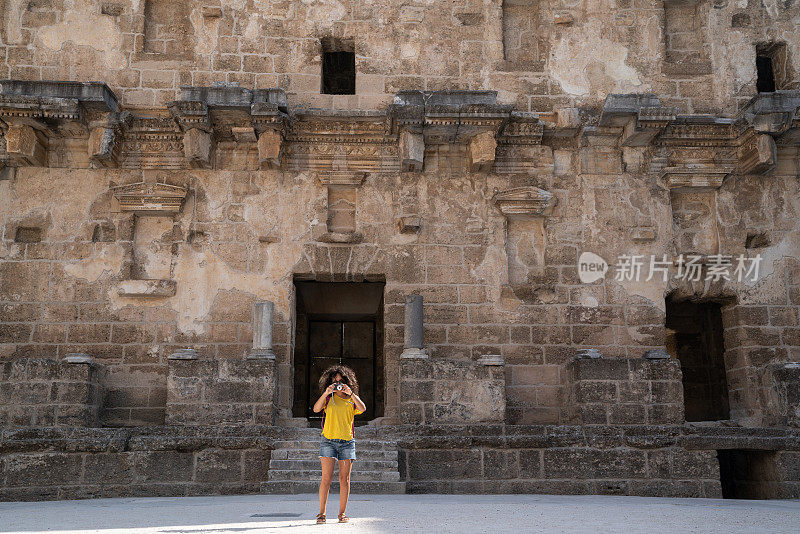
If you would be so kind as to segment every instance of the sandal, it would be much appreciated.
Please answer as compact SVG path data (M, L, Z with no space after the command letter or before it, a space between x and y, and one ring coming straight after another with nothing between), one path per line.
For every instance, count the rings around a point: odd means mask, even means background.
M340 513L338 517L340 523L344 523L348 522L350 518L343 513Z
M323 513L321 513L316 516L316 523L319 524L326 523L326 515Z

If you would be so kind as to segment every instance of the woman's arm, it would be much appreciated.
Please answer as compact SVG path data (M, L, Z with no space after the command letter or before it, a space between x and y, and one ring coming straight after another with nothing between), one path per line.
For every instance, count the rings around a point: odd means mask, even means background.
M357 410L358 410L362 413L366 411L366 407L362 400L355 394L351 392L351 399L352 399Z
M362 413L366 411L366 407L362 400L353 392L349 386L345 385L343 392L351 397L356 408L358 410Z
M317 400L312 408L315 413L322 411L325 405L325 400L333 391L333 385L331 384L321 395Z

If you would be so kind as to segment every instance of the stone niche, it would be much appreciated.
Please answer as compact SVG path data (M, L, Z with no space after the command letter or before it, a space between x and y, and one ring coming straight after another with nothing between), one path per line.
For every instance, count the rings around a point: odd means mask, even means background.
M182 203L188 192L187 188L163 183L146 183L142 182L114 188L114 195L122 212L131 212L134 217L134 223L132 257L127 259L130 270L129 278L118 283L118 295L128 297L167 297L174 296L176 289L176 283L172 278L173 246L176 240L173 234L174 222L173 217L180 211Z
M171 357L168 361L167 396L165 421L166 425L179 425L183 426L198 425L272 424L275 411L276 372L274 359L267 358L240 360L219 360L175 359Z
M682 377L679 360L666 358L653 360L617 358L613 359L598 358L594 359L576 359L566 364L564 373L567 402L567 421L573 424L628 425L643 424L681 424L684 420Z
M697 0L664 0L664 28L666 56L663 70L670 75L686 75L690 76L710 74L712 70L707 39L707 22L710 3Z
M535 187L530 186L516 188L496 193L494 202L500 212L507 219L505 244L508 261L508 281L511 288L522 286L531 282L534 277L544 274L546 241L545 223L546 217L552 213L555 201L551 193Z
M98 417L103 394L99 381L103 369L85 356L76 358L68 356L66 360L24 358L0 363L0 427L99 427Z
M542 23L540 0L502 0L502 22L504 58L507 70L542 71L549 52L550 25Z
M189 59L193 56L194 44L194 30L190 20L193 4L184 0L146 0L144 3L143 52L164 58L177 59Z
M402 422L406 424L438 424L457 423L504 422L506 405L505 384L505 372L503 364L491 359L479 362L422 358L402 358L401 363L401 377L400 390Z

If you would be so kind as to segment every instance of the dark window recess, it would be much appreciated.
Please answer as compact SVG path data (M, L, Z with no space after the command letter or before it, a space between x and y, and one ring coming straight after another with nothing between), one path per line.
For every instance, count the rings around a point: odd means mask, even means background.
M776 90L772 56L766 55L756 55L757 80L756 85L757 91L761 93L766 92L773 92Z
M711 302L676 302L666 299L666 317L667 341L670 353L676 355L680 362L683 378L685 417L686 421L706 421L725 420L729 418L729 405L727 380L724 357L723 329L720 303Z
M113 225L107 224L99 224L95 226L93 231L92 240L94 242L111 242L115 241L115 229Z
M717 450L719 466L721 489L723 498L740 499L771 499L778 498L779 479L775 462L776 451L730 449L732 450Z
M18 227L16 231L15 238L15 242L24 243L37 243L42 241L42 232L41 228L35 227Z
M354 52L343 51L323 52L322 77L322 94L355 94L356 82L355 57Z

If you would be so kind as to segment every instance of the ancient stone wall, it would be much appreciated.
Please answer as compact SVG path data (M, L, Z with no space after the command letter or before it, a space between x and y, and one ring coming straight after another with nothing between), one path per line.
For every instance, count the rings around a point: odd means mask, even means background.
M753 480L743 470L732 482L741 486L754 485L764 498L799 498L798 435L792 430L634 425L614 428L599 426L514 426L483 423L476 425L406 425L358 428L359 439L396 440L399 446L400 475L411 492L462 493L514 493L601 494L694 497L719 497L721 493L719 451L746 451L757 453L770 471L768 479ZM136 429L7 429L0 432L0 501L133 496L166 496L253 493L269 478L270 457L277 443L286 438L286 428L241 425L236 427L201 426Z
M636 4L621 0L611 5L597 0L550 2L535 0L493 0L485 2L318 0L303 2L255 0L216 0L201 3L178 0L7 0L2 3L2 76L12 79L106 81L129 107L156 107L176 99L179 85L207 86L215 82L237 82L246 87L286 89L291 103L334 109L379 109L390 102L395 91L406 89L499 89L501 101L531 111L600 103L608 93L654 92L686 112L733 111L755 93L757 54L769 56L775 67L777 89L799 89L798 5L783 3L652 0ZM357 73L355 95L320 95L324 39L352 43Z
M509 423L559 422L565 398L560 368L580 347L598 348L607 357L635 357L665 345L664 297L722 302L733 418L756 426L765 416L762 400L755 391L765 364L796 359L798 319L797 281L797 153L789 135L762 163L732 131L732 122L664 118L659 129L625 133L636 107L623 109L611 99L599 126L579 126L578 115L557 115L507 127L498 139L492 172L469 167L487 151L479 142L444 143L431 136L425 144L423 172L400 172L399 141L384 132L386 115L299 114L287 141L281 170L258 170L256 136L225 139L223 117L212 114L215 143L206 147L209 169L190 169L182 144L195 149L194 136L183 135L172 119L136 118L116 136L122 169L56 168L90 163L80 139L48 138L47 156L54 167L13 166L0 183L0 211L3 217L0 274L0 301L4 309L0 349L4 358L54 357L84 351L108 366L103 422L109 425L162 424L166 394L166 355L190 345L207 358L243 358L252 343L252 303L263 300L275 301L274 346L277 356L278 406L286 412L292 404L293 280L384 281L386 415L398 416L399 353L403 350L404 296L417 292L425 298L425 340L434 358L473 360L490 353L505 358ZM583 251L599 252L612 265L624 253L660 258L680 253L763 255L759 282L686 283L659 278L619 281L610 275L592 284L580 283L577 261ZM330 194L338 188L349 190L348 231L340 232ZM326 144L343 128L357 129L341 154ZM715 211L684 212L691 195L701 195ZM660 133L656 146L627 146L635 139ZM696 162L705 135L715 139ZM491 98L483 93L462 98Z

